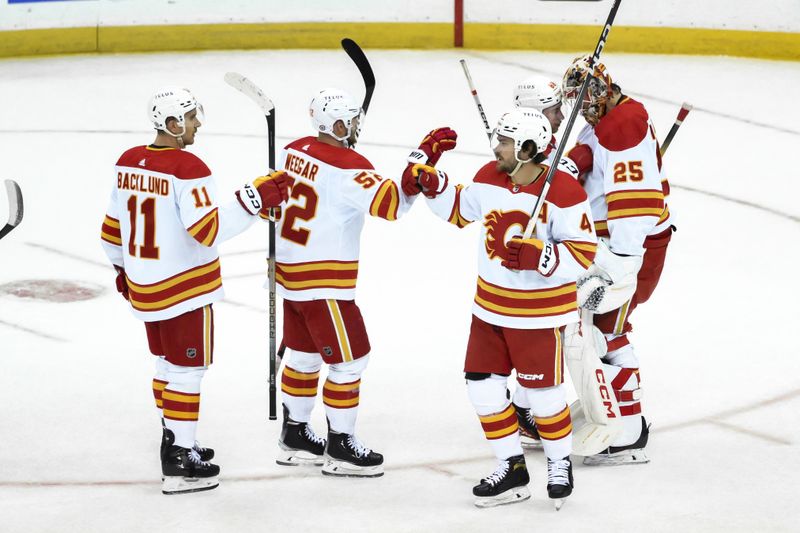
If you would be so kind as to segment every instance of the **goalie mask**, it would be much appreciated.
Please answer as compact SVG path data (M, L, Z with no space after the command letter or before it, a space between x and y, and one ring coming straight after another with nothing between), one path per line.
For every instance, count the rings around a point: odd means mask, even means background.
M595 125L605 114L608 100L613 96L613 84L604 64L597 62L592 70L593 77L589 83L585 97L581 105L581 113L590 124ZM562 93L564 98L569 104L574 106L582 85L590 69L591 54L585 54L574 59L564 75L562 82Z
M330 135L339 141L343 141L349 146L354 145L359 135L364 116L361 107L349 93L335 88L322 89L312 100L309 111L313 128L318 132ZM339 136L334 133L334 124L341 119L346 129L345 135ZM354 121L358 116L358 120L354 131Z
M174 137L178 138L185 134L185 114L197 108L198 116L201 123L204 119L203 108L189 90L175 86L166 86L158 90L150 99L148 103L148 115L155 129L165 132ZM181 129L180 134L174 134L167 129L166 123L169 118L174 118Z
M514 143L514 156L517 162L515 169L509 173L512 177L520 169L523 164L533 161L535 156L545 151L552 136L551 127L548 119L538 110L526 108L516 108L501 117L492 135L490 143L493 151L499 147L501 141L498 137L506 137L512 139ZM520 159L520 153L526 141L531 141L535 144L533 153L529 159Z
M532 76L515 85L513 99L516 107L531 108L541 111L561 103L561 88L555 83L541 76Z

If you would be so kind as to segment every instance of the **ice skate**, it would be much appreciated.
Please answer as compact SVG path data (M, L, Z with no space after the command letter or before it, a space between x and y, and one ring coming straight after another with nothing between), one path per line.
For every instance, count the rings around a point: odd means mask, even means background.
M548 473L548 483L547 485L548 495L554 502L555 508L558 512L563 505L566 499L572 492L574 485L571 458L568 456L560 460L555 460L547 459Z
M583 464L589 466L613 466L631 464L645 464L650 461L644 450L649 438L649 427L642 416L642 427L640 435L636 442L628 445L620 446L611 446L605 450L595 455L584 458Z
M518 420L521 446L525 449L542 449L542 445L540 437L534 421L533 415L530 409L521 407L513 403Z
M219 485L217 477L220 471L219 466L201 460L197 451L173 445L169 445L162 460L163 481L162 486L162 494L179 494L211 490Z
M174 433L162 425L162 438L160 452L163 461L166 452L173 443L174 445ZM214 458L215 454L214 449L202 447L199 442L195 441L193 448L199 455L202 461L209 461Z
M307 465L320 466L324 464L323 455L325 451L326 440L316 435L309 424L292 420L289 415L287 408L284 404L283 411L284 415L281 435L278 443L280 450L276 463L280 465L289 466Z
M327 444L325 450L322 471L324 475L355 477L377 477L384 475L383 464L383 456L366 447L353 435L329 431Z
M481 479L480 483L473 488L473 494L477 497L474 503L477 507L486 508L501 505L521 502L530 498L530 493L527 485L530 479L523 455L517 455L502 461L494 473L485 478Z

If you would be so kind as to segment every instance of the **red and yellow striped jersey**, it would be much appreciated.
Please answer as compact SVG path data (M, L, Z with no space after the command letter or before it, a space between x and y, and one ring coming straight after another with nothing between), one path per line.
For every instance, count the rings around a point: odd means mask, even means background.
M278 236L276 249L278 292L286 299L297 301L324 299L354 300L355 296L360 246L360 237L366 214L392 221L403 215L411 206L414 200L404 195L396 183L379 175L367 159L351 149L324 144L313 137L305 137L290 143L281 153L278 166L286 171L292 178L289 199L275 228Z
M587 145L592 151L592 167L585 175L584 187L589 198L598 235L608 239L610 249L617 254L641 256L644 252L643 244L646 237L662 232L670 226L670 213L665 200L669 192L669 185L662 171L658 145L654 129L643 104L624 96L618 104L593 127L587 124L578 135L578 143Z
M594 258L597 240L586 195L576 180L562 171L557 171L537 222L534 237L555 243L557 251L557 266L551 275L546 277L534 270L513 271L501 265L508 253L507 243L514 235L522 235L543 185L545 172L536 182L525 186L515 186L507 174L497 171L494 161L481 168L469 186L449 185L442 194L427 201L434 214L460 227L476 221L482 224L478 249L478 266L479 274L472 313L486 323L517 329L541 329L561 326L578 320L576 282L578 275L586 270Z
M144 321L166 320L223 298L222 281L216 244L246 229L255 219L240 206L234 197L228 205L218 206L216 185L209 169L197 156L182 150L149 146L139 146L126 151L117 162L111 196L101 231L101 242L111 262L125 268L133 314Z

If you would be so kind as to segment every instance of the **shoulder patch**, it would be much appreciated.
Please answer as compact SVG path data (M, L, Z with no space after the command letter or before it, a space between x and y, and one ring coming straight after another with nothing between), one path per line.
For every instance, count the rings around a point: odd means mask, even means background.
M639 102L626 97L626 99L609 112L595 127L595 133L601 146L608 150L618 152L637 146L645 137L648 132L648 115L643 105Z

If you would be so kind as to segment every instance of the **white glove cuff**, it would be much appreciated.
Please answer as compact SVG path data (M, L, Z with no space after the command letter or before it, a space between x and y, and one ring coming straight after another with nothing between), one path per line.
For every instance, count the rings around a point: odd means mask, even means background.
M262 207L261 198L257 190L253 187L251 183L247 183L235 193L242 207L251 215L257 215Z

